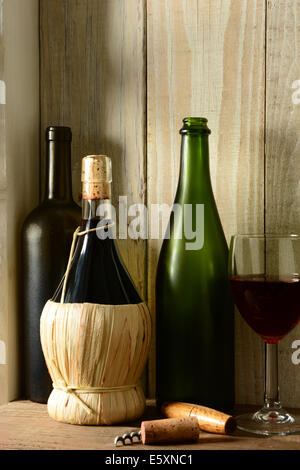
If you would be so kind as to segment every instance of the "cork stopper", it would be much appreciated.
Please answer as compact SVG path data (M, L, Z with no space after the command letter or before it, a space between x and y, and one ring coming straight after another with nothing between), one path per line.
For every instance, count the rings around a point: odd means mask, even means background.
M111 195L111 186L112 176L111 159L105 155L90 155L82 158L82 167L81 180L83 184L83 199L89 199L93 200L102 199L110 199Z
M168 443L198 441L199 439L200 429L198 423L197 418L193 417L179 417L181 418L161 419L150 421L143 421L141 424L141 439L143 444L164 443Z

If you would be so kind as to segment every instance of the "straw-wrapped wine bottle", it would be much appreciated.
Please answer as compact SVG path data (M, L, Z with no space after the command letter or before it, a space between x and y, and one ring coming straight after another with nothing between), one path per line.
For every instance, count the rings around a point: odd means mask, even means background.
M82 159L83 205L82 225L75 232L67 270L54 298L45 305L41 319L41 343L54 388L48 400L48 412L54 419L75 424L109 424L136 419L142 414L145 404L145 397L139 381L147 358L150 341L150 316L147 306L141 299L121 260L114 238L115 228L110 212L111 184L111 161L106 155L92 155Z

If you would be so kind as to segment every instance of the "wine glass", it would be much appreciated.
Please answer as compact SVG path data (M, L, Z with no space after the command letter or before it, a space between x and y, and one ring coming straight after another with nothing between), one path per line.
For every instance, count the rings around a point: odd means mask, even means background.
M284 435L300 432L300 423L290 414L282 408L279 398L278 375L278 342L296 326L300 319L300 235L269 235L263 234L261 235L236 235L231 238L229 258L229 281L234 300L242 316L250 327L265 341L265 382L264 405L258 412L237 416L237 427L242 430L258 434L269 435Z

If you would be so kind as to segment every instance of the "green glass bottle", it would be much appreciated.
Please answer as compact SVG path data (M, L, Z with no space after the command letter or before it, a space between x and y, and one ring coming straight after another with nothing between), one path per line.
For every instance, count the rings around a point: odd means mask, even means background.
M229 287L227 270L228 260L228 248L216 206L210 179L208 138L210 131L207 126L207 119L191 117L183 119L183 126L180 132L182 136L180 177L173 208L166 236L163 243L158 263L156 283L157 361L157 400L159 405L165 401L179 401L195 403L225 411L230 411L234 403L234 309Z

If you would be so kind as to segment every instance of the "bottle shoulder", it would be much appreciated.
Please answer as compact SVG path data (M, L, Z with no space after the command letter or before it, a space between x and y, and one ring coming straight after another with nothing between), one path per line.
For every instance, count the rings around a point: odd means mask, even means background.
M70 302L87 302L103 304L119 304L140 303L141 299L128 272L118 251L117 245L114 238L107 237L103 239L99 238L94 231L78 237L77 244L74 254L68 280L65 301Z
M77 212L81 214L81 208L74 200L68 201L53 200L49 199L42 202L41 203L38 207L44 210L57 211L73 211L77 213Z
M66 216L72 216L72 215L80 221L81 219L81 208L74 202L62 202L46 201L41 203L32 210L27 216L24 223L34 221L38 219L42 219L52 217L60 217L62 218Z
M222 227L220 223L205 225L205 218L203 227L200 223L193 238L185 237L184 226L182 232L182 236L178 237L180 231L177 226L170 229L170 237L163 240L162 246L159 257L157 269L157 275L175 280L176 279L183 283L188 280L192 283L197 282L198 276L208 278L227 278L228 248L225 236Z
M23 224L22 229L23 234L41 229L43 232L48 229L65 230L69 228L75 228L80 225L81 219L81 208L75 204L66 203L56 204L50 203L41 203L28 214Z

